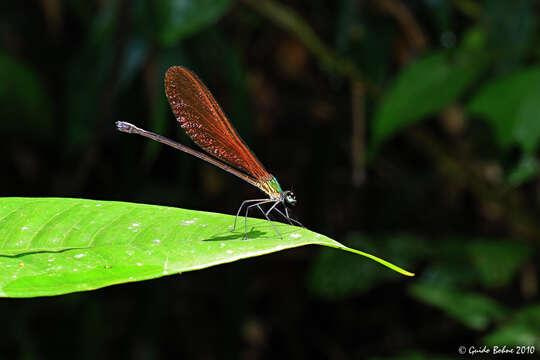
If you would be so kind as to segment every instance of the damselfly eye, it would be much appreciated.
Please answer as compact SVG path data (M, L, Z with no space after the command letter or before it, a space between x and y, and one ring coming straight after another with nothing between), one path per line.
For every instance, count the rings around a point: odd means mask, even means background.
M285 199L286 205L293 206L295 206L297 202L296 198L294 194L295 193L293 193L289 191L285 196Z

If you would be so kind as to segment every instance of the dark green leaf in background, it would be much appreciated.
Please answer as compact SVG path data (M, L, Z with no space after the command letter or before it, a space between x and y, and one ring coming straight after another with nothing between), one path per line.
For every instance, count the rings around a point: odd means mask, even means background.
M484 330L494 321L502 319L506 314L506 310L494 300L489 297L479 294L468 292L449 286L443 286L439 284L417 283L409 287L410 294L417 299L431 305L439 308L453 318L461 322L465 325L476 330Z
M476 285L482 285L487 288L509 285L515 277L518 270L534 255L534 250L531 246L513 239L479 239L460 236L450 236L440 240L431 250L429 259L430 263L422 274L422 279L429 283L434 283L459 288Z
M376 112L372 127L372 147L375 149L397 132L437 112L457 99L477 77L482 68L473 63L462 61L463 54L452 59L446 51L436 51L412 63L400 72L395 81L384 97Z
M519 145L526 153L532 153L537 149L540 138L540 93L540 67L525 69L499 79L495 79L482 88L471 102L468 108L471 112L484 118L493 128L495 137L502 148L506 148L511 145Z
M468 253L473 265L478 272L479 278L486 287L499 286L507 285L512 279L516 273L533 254L533 249L529 246L523 243L509 240L477 240L468 243Z
M489 345L496 345L501 346L501 344L512 346L536 346L537 349L540 345L540 305L533 305L521 309L512 314L509 321L499 328L493 331L484 338L484 342Z
M231 0L202 0L196 1L174 0L157 0L152 3L157 12L157 17L160 21L159 25L159 35L162 45L167 46L173 46L182 39L195 33L217 21L228 9L231 3Z
M534 155L528 154L524 154L518 163L509 173L507 179L508 183L512 186L518 186L526 182L533 180L537 175L540 169L540 165L538 161Z

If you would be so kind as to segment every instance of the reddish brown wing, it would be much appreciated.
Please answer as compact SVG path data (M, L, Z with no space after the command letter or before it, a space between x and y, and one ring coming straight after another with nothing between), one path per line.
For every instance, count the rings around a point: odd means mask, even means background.
M190 138L200 147L211 155L236 168L243 171L257 179L270 180L271 176L264 168L237 133L208 89L194 73L180 66L170 67L165 76L165 92L174 115Z

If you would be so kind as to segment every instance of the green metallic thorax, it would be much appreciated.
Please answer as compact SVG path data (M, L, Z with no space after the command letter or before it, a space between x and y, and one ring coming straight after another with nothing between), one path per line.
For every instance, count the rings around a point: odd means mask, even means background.
M273 189L274 189L279 193L283 192L276 178L274 176L272 179L268 182Z
M271 180L263 182L261 182L259 186L263 192L264 192L272 198L278 199L279 198L282 191L281 187L278 182L276 178L272 176Z

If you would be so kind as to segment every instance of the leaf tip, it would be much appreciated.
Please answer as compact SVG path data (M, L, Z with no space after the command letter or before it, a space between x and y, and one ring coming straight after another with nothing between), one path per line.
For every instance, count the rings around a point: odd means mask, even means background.
M402 274L410 277L414 277L415 275L415 273L409 272L404 270L402 273Z

